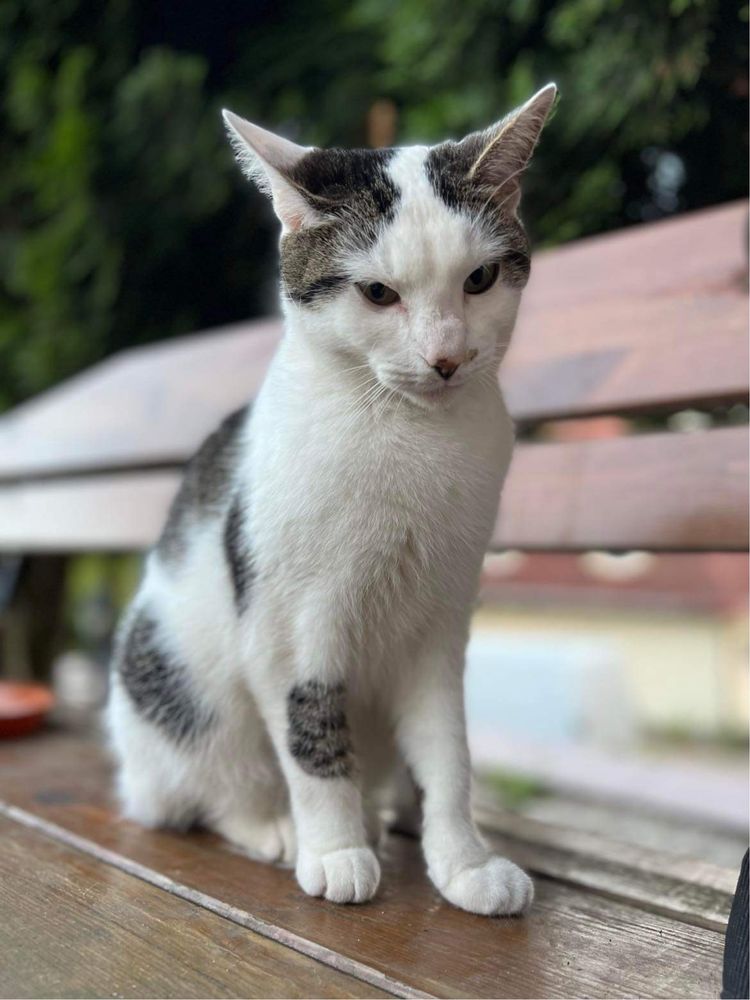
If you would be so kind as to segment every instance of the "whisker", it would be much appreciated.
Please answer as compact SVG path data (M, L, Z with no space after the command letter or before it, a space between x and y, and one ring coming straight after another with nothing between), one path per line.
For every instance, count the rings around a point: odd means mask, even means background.
M387 389L382 383L377 382L353 402L353 406L343 415L347 419L343 429L343 433L348 432L365 412L369 408L373 406Z

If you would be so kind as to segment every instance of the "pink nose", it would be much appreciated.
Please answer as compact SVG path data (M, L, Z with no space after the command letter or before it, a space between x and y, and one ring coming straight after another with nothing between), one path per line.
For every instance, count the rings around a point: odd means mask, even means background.
M464 358L455 356L451 357L438 358L432 366L444 380L450 379L455 373Z
M424 361L445 380L450 379L462 363L474 360L479 353L477 348L459 350L455 347L451 348L442 347L446 353L438 353L440 349L436 348L434 352L430 352L422 356Z

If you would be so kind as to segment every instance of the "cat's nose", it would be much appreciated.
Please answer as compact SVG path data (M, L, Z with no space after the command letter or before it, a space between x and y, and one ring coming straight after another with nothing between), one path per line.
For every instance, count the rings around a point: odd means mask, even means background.
M443 379L447 381L453 376L464 359L455 357L445 357L437 360L432 367Z

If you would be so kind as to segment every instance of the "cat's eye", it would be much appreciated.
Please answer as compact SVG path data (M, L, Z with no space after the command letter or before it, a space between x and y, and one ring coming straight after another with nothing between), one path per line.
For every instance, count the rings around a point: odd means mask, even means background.
M487 263L474 270L467 278L464 283L464 291L468 294L474 295L482 293L488 290L496 281L499 271L499 267L498 263Z
M379 306L387 306L398 302L400 298L396 291L380 282L373 282L369 283L361 283L357 285L360 291L365 298L372 303Z

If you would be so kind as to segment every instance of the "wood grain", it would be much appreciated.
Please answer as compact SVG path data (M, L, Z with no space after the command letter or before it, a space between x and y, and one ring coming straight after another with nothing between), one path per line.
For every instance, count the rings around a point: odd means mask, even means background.
M476 818L499 853L511 854L526 868L555 878L683 921L723 932L726 928L736 884L736 871L691 858L685 858L621 841L611 840L590 832L570 829L520 816L480 802L475 809Z
M225 415L255 396L280 338L279 321L263 321L232 326L127 351L113 357L0 417L0 478L15 478L33 473L136 466L184 462Z
M491 547L552 550L619 549L744 551L748 540L748 456L746 428L739 427L687 434L656 434L597 441L520 445L516 450L502 499ZM177 470L94 476L26 483L0 488L0 548L24 551L128 550L149 547L159 534L169 502L178 488Z
M179 486L181 472L177 469L158 471L124 473L67 478L0 486L0 549L30 552L122 551L139 550L150 546L160 534L169 505Z
M201 892L205 907L229 908L337 953L343 962L357 962L414 991L437 996L508 997L650 996L661 997L717 995L723 939L720 934L544 878L537 878L537 901L527 919L489 920L458 911L441 901L424 877L414 842L391 838L385 851L383 885L374 903L360 907L338 907L308 899L297 887L291 873L256 864L226 850L215 838L205 834L178 835L144 830L113 817L107 794L108 771L101 754L89 745L61 744L47 738L24 753L19 746L0 748L0 795L42 820L83 839L93 854L104 848L113 862L141 864L142 877L171 880L172 891L190 898Z
M647 549L655 551L715 550L744 551L748 543L748 443L746 427L736 427L686 434L652 434L575 443L533 444L517 448L502 497L492 547L552 550L604 549L611 550Z
M504 366L503 382L510 410L516 419L526 421L612 412L635 413L748 399L747 283L747 203L740 202L573 243L534 257L530 283L524 295L514 341Z
M380 997L389 995L202 909L8 819L0 819L0 996L7 997L236 997Z
M746 399L748 388L747 310L743 229L748 208L741 202L578 242L536 255L514 338L501 378L514 417L524 421L607 412L635 412ZM0 480L72 470L105 469L183 462L226 413L254 397L280 337L278 319L236 325L121 353L0 418Z

